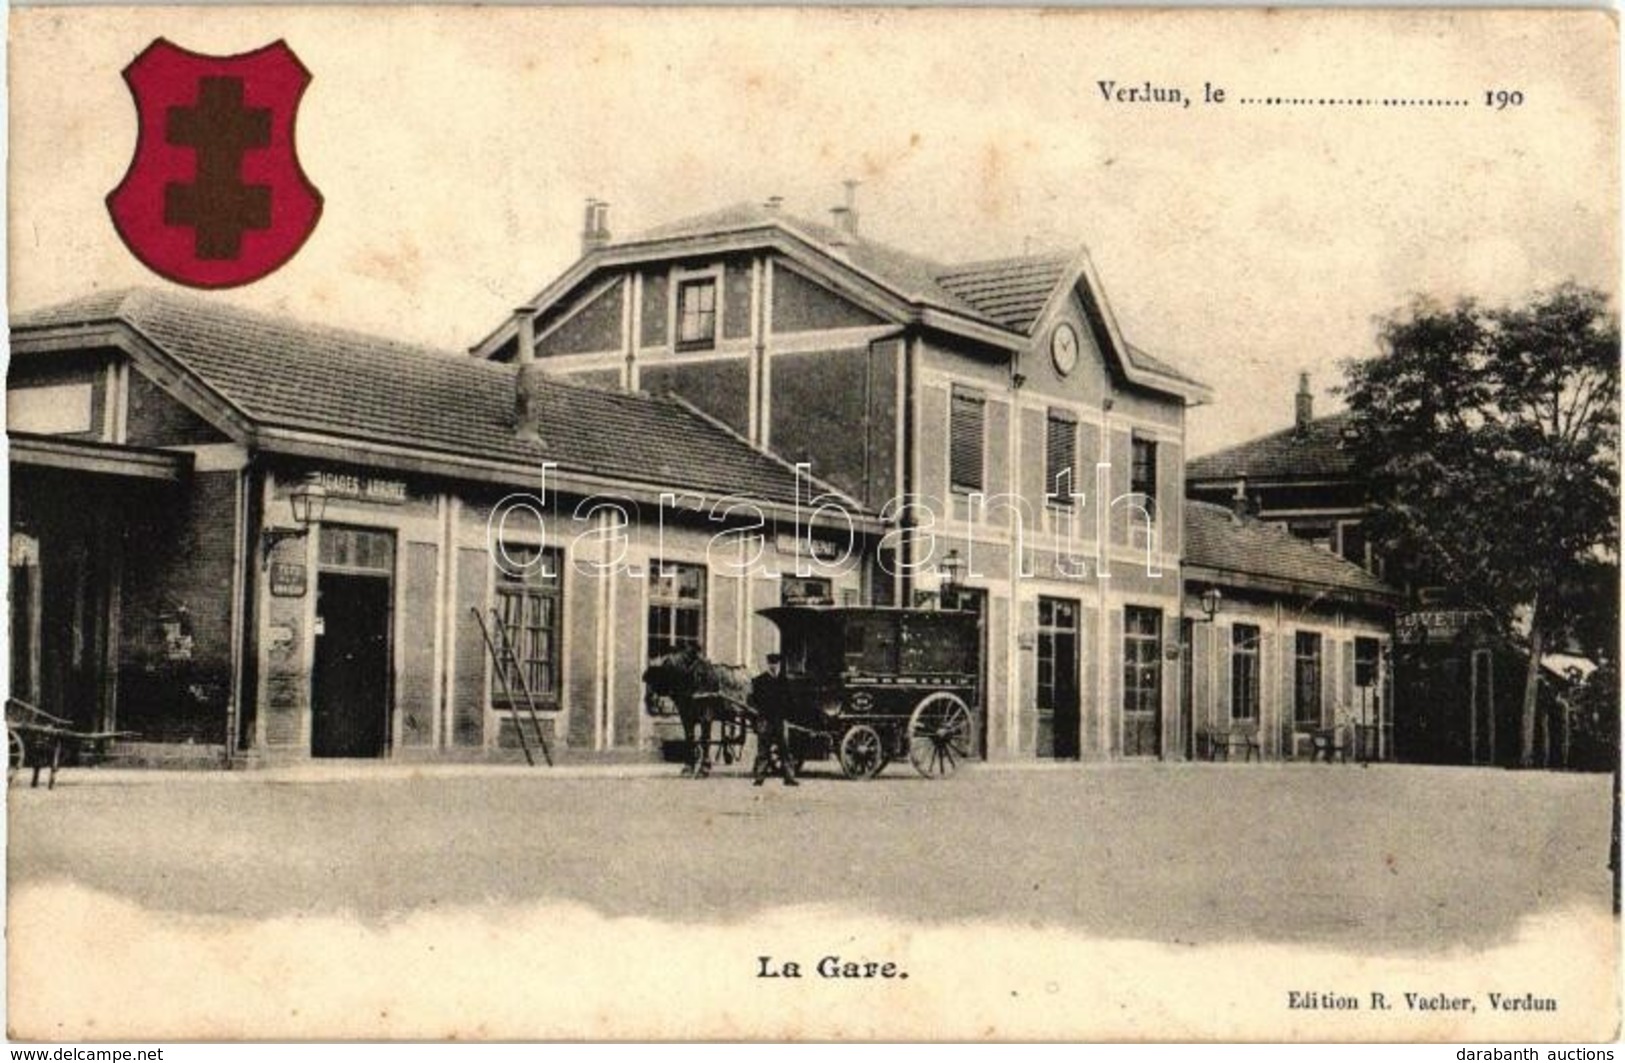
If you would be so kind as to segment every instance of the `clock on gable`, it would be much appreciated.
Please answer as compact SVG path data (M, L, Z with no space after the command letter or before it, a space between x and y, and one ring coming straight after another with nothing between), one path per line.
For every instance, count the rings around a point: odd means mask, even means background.
M1064 376L1069 375L1076 367L1079 355L1078 336L1071 324L1063 322L1055 327L1051 333L1050 348L1052 359L1057 372Z

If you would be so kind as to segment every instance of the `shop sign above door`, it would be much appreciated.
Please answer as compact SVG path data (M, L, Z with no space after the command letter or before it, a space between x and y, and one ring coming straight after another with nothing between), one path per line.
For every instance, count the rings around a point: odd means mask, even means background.
M316 474L318 481L329 499L341 499L390 504L404 504L407 500L407 489L405 481L379 478L323 470Z

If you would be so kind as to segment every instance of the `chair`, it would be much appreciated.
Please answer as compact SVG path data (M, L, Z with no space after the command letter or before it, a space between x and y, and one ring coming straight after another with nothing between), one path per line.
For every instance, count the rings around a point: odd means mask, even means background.
M1314 730L1311 735L1313 746L1311 760L1322 759L1328 764L1332 762L1334 756L1344 763L1348 762L1348 752L1351 744L1349 730L1345 724Z

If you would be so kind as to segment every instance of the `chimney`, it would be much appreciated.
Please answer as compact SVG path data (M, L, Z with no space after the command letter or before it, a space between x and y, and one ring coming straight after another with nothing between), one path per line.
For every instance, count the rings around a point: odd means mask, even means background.
M832 208L831 213L834 226L840 233L836 246L844 246L856 238L858 234L859 215L856 206L856 190L860 182L850 179L843 181L845 189L845 201L843 205Z
M583 255L607 245L611 238L607 225L609 203L590 197L586 202L583 230L581 238Z
M1309 376L1308 372L1301 372L1300 376L1299 387L1296 397L1296 417L1295 421L1296 433L1301 436L1306 434L1313 419L1313 398L1309 384Z
M516 432L523 439L540 442L539 380L543 370L534 357L536 308L524 306L515 311L517 346L516 362L518 369L516 385Z
M1246 479L1243 475L1238 481L1231 502L1232 518L1234 522L1241 523L1249 514L1250 505L1246 490Z

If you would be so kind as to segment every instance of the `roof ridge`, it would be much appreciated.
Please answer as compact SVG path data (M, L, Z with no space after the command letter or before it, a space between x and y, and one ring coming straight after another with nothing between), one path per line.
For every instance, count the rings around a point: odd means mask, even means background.
M1229 518L1231 526L1248 529L1255 533L1270 537L1308 557L1313 556L1321 563L1343 569L1346 576L1350 578L1357 576L1362 580L1391 592L1396 591L1382 579L1358 564L1336 553L1322 548L1297 537L1287 528L1275 522L1264 520L1252 514L1238 515L1231 507L1203 500L1186 498L1184 502L1187 507L1207 510L1218 516Z
M1048 264L1069 262L1076 257L1076 249L1054 249L982 259L976 259L944 264L947 268L938 278L950 278L1015 264L1040 263Z
M1239 451L1281 438L1300 435L1298 426L1294 423L1235 443L1215 451L1193 456L1189 461L1193 464L1199 462L1210 461L1229 456ZM1309 428L1323 427L1331 422L1351 416L1353 411L1345 408L1311 418ZM1307 437L1309 433L1304 431L1303 436Z
M252 324L266 325L303 333L309 336L323 336L388 348L391 352L444 360L450 358L460 362L472 362L451 349L395 338L379 333L306 319L290 312L270 311L227 299L216 301L190 293L175 292L138 285L132 285L50 304L22 312L43 314L71 307L78 302L99 295L117 299L109 315L123 319L134 328L138 322L127 320L126 315L144 308L161 312L196 312L217 320L224 316L233 315Z

